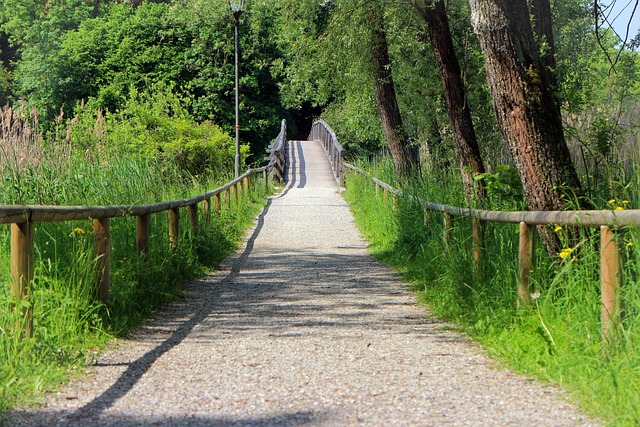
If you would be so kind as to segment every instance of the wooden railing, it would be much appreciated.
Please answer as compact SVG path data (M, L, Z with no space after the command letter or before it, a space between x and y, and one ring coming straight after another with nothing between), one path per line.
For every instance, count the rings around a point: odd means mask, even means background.
M519 237L518 280L518 304L529 305L532 291L530 286L529 275L533 268L536 240L536 225L555 225L593 227L599 227L601 235L600 253L601 257L601 318L604 335L608 338L611 327L619 321L619 292L622 281L622 262L619 249L614 236L614 229L625 226L640 226L640 210L625 210L621 211L607 210L579 211L525 211L507 212L470 209L434 203L412 196L405 196L403 192L376 178L351 164L345 163L345 167L358 173L371 180L376 185L376 192L381 190L395 197L410 197L426 210L444 213L444 239L446 243L452 230L455 216L466 217L478 221L484 221L520 224ZM474 231L474 251L481 246L477 243L479 238ZM479 259L474 252L474 257L479 263Z
M329 125L322 120L314 122L308 139L320 141L331 164L334 175L339 185L343 185L344 181L344 150L335 133Z
M213 198L213 209L220 210L221 194L227 200L230 210L232 197L238 204L239 196L247 194L252 179L257 173L262 173L265 190L269 189L269 175L284 181L286 134L286 123L284 119L281 124L281 130L274 144L269 150L268 165L260 168L250 169L243 175L218 188L191 198L145 205L73 206L0 205L0 224L11 224L11 291L14 301L21 305L22 317L21 334L28 337L32 335L33 328L32 317L32 309L30 304L20 304L21 301L28 301L34 276L34 223L39 222L48 222L82 220L94 220L94 246L97 263L97 287L99 299L104 302L109 300L111 251L110 222L112 218L136 216L136 245L138 254L148 261L148 255L150 232L150 215L169 211L169 243L171 247L177 247L180 227L180 208L188 208L189 220L193 233L197 234L199 213L198 207L201 203L205 222L210 220Z
M268 171L270 175L281 182L285 181L286 153L286 145L287 139L286 135L287 131L286 120L283 119L281 123L281 130L276 139L270 147L266 151L270 154L265 159L268 163Z
M249 169L245 174L218 188L191 198L145 205L81 206L0 205L0 223L11 225L11 292L15 301L28 301L31 294L31 284L34 277L34 223L39 222L48 222L82 220L93 220L94 249L96 262L98 296L101 301L107 302L109 298L111 258L110 219L115 218L136 216L136 245L138 254L147 261L150 236L150 215L169 211L169 245L175 248L178 244L180 225L180 208L188 208L189 223L194 234L198 233L199 204L202 204L204 222L210 222L212 208L211 199L213 199L213 209L217 211L221 208L222 195L226 201L230 210L232 197L238 203L240 197L247 195L254 175L262 172L264 188L268 191L268 166L256 169ZM21 305L22 317L21 334L28 337L32 335L32 309L30 304Z

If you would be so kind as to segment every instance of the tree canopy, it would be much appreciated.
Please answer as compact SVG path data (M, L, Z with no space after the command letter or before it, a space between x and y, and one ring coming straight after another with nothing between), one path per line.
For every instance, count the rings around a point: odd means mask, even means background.
M298 127L302 138L311 118L321 117L331 123L351 155L373 155L383 150L391 135L384 130L375 82L392 81L401 124L401 134L409 156L420 154L421 171L437 175L442 167L456 162L456 133L441 76L443 63L438 61L429 34L429 18L439 4L446 3L446 15L465 100L484 164L490 174L500 164L515 164L505 145L495 117L495 103L486 81L485 54L473 29L469 2L382 0L269 1L249 0L241 17L240 106L243 142L249 144L255 160L262 158L262 151L277 132L280 118L288 118L294 133ZM2 0L0 10L0 101L23 101L40 109L45 127L62 113L70 120L85 101L100 107L106 116L119 114L138 96L156 87L170 88L194 123L210 122L231 133L234 127L233 18L225 0L110 1L60 0ZM556 103L561 109L564 131L579 173L590 175L585 186L589 197L605 182L592 177L606 159L611 162L617 141L615 136L632 130L629 118L638 98L638 59L632 42L621 49L621 39L593 19L593 4L588 0L553 1L541 0L526 5L539 8L552 24L555 61L548 63ZM376 74L371 56L372 11L380 17L385 29L388 59L382 69L392 71L389 78ZM541 57L550 53L550 29L535 26L543 19L538 16L530 23Z

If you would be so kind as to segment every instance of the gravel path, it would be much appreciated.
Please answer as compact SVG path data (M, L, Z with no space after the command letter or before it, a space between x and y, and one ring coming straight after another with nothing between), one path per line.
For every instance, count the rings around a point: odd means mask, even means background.
M561 391L497 368L478 348L417 305L396 274L373 260L354 225L347 205L341 198L319 143L294 141L289 144L293 155L289 183L281 194L271 198L244 247L226 261L222 269L188 286L188 296L165 308L130 339L117 341L88 371L88 375L49 397L42 408L10 413L6 425L123 426L155 425L174 426L389 426L598 426L565 400Z

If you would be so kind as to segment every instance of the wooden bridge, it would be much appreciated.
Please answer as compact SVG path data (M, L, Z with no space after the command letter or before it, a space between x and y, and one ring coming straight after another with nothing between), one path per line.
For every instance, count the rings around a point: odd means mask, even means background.
M313 141L278 141L272 148L270 167L285 180L281 192L270 198L242 248L215 273L188 285L186 297L160 311L147 325L100 356L84 376L48 398L41 408L12 412L5 421L6 425L203 426L296 426L401 425L414 426L545 425L552 426L597 425L563 400L562 392L498 368L471 343L415 303L414 298L394 272L372 260L355 226L348 207L340 195L343 170L341 146ZM316 131L332 136L325 125Z

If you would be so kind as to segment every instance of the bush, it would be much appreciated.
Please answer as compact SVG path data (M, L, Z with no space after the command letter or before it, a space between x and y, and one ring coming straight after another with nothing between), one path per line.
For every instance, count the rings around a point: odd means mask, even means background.
M115 113L103 115L102 110L95 98L77 108L78 114L68 122L65 130L57 130L57 140L64 140L84 152L94 152L97 157L122 154L139 155L148 159L153 158L165 163L175 163L188 175L228 175L233 169L235 158L235 140L212 122L197 123L185 108L186 101L178 97L173 90L173 86L159 83L150 86L147 90L140 92L136 88L131 89L122 109ZM248 146L241 146L242 159L248 154Z

